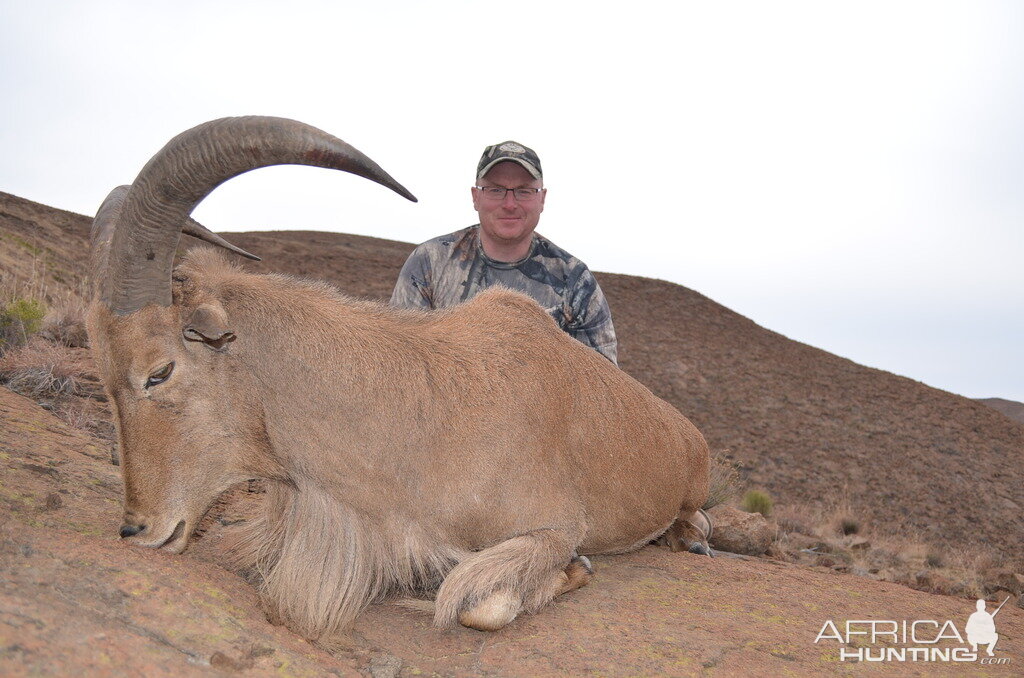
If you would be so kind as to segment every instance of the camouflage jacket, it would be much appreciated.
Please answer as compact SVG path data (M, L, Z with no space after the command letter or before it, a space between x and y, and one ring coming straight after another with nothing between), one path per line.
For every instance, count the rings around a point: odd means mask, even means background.
M593 348L617 365L617 344L609 307L600 286L585 264L538 234L533 235L530 252L523 260L509 263L492 260L484 252L479 240L479 224L435 238L418 246L403 265L390 302L397 307L431 309L446 308L468 300L484 289L497 284L522 292L535 299L570 336Z

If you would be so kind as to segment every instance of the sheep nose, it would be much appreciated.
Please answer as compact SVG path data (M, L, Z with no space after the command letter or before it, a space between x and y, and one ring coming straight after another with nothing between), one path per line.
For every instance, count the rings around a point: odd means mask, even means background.
M121 538L125 538L133 536L141 532L145 529L146 525L139 525L125 524L121 526L119 533Z

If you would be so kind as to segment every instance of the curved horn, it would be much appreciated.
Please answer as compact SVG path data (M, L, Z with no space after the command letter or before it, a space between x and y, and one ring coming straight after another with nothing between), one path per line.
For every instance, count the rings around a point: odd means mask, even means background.
M215 120L202 124L175 137L147 163L123 198L115 198L118 188L108 197L97 216L97 222L113 215L114 226L108 249L109 274L104 300L116 314L128 314L148 304L167 306L171 303L171 268L180 233L194 207L224 181L251 170L277 164L296 164L336 169L359 175L385 186L415 202L415 197L366 156L346 143L314 127L292 120L270 117L253 116ZM106 225L94 224L94 231L108 229Z
M251 260L257 261L261 261L261 258L248 252L245 250L234 245L220 237L192 218L188 218L183 226L182 231L185 234L223 248L233 252Z
M121 213L124 200L131 187L126 185L116 187L110 192L101 205L93 221L90 234L91 252L91 281L93 297L98 297L106 304L110 304L108 279L109 273L109 261L112 241L117 222Z
M93 296L99 295L104 303L109 304L109 289L106 283L106 279L109 272L109 257L114 230L125 198L132 186L122 185L112 190L102 204L93 222L90 236L92 256L91 269L91 279ZM260 257L252 254L226 241L195 220L188 218L182 229L183 233L229 250L252 260L261 261Z

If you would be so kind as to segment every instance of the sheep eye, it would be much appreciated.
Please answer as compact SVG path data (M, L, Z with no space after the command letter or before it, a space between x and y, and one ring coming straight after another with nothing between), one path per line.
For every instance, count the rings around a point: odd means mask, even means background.
M145 384L146 389L164 382L169 378L174 368L174 362L172 362L159 369L151 373Z

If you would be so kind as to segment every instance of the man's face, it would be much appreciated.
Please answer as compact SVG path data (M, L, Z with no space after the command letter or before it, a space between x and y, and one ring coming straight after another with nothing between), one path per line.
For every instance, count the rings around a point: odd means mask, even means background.
M488 238L503 246L512 246L530 238L539 221L540 215L543 209L546 190L542 190L532 201L517 202L511 192L507 192L502 200L488 200L475 187L472 191L474 207L478 213L484 238ZM506 188L542 188L542 181L534 179L518 162L506 161L496 165L482 178L478 181L478 185Z

